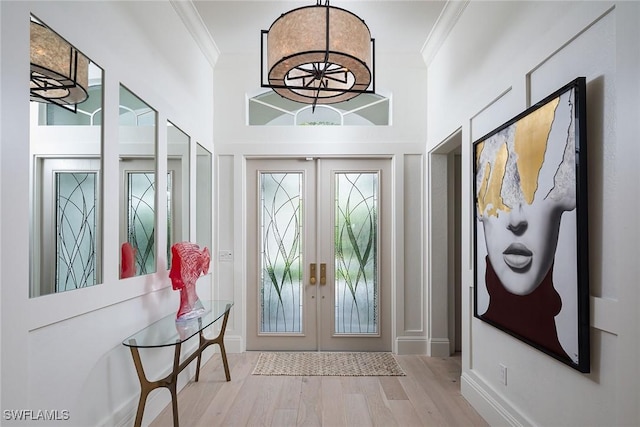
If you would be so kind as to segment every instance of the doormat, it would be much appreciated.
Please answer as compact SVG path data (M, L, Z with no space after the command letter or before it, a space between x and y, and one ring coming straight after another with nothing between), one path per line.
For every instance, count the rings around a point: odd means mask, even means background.
M406 375L391 353L377 352L267 352L261 353L252 375L287 376L402 376Z

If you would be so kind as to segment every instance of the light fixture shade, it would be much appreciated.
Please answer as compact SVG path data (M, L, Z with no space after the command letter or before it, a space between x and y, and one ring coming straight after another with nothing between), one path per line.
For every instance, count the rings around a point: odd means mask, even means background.
M367 91L373 80L373 42L369 29L362 19L350 12L327 4L303 7L292 10L280 16L271 26L267 34L267 56L268 84L263 86L270 87L281 96L299 102L313 104L329 104L345 101Z
M82 102L87 99L88 77L89 60L76 49L48 27L32 20L30 24L30 101L53 103L60 105L74 105Z

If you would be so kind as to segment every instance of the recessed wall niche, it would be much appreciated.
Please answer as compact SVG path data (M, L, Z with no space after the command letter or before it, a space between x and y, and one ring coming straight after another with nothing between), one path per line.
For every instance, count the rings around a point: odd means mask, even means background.
M103 72L101 68L38 18L31 16L30 21L30 172L31 180L30 297L34 297L88 287L102 283L102 140Z

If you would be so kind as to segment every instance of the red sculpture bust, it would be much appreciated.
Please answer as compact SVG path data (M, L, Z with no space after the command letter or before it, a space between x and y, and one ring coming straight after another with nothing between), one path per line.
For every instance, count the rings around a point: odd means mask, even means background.
M135 256L136 251L134 247L128 242L122 243L121 252L121 271L120 278L122 279L132 277L136 275L136 271Z
M173 245L171 249L172 253L172 262L169 277L172 281L172 286L174 290L180 290L180 306L176 318L178 320L184 320L196 317L202 314L205 310L196 292L196 282L200 275L208 272L210 261L209 249L205 247L201 251L198 245L188 242L181 242Z

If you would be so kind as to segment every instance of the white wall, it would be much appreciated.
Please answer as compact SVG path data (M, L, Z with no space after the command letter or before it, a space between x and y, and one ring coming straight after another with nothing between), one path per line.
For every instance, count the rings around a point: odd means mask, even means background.
M118 279L119 270L118 215L118 87L121 82L158 111L158 146L159 170L166 168L166 121L170 120L212 152L213 71L169 2L59 2L1 1L0 5L1 33L0 111L1 257L0 265L1 361L1 410L68 410L71 419L60 424L78 426L132 424L140 389L129 350L120 343L123 339L155 320L178 309L179 296L171 290L166 270L161 267L156 274L123 280ZM104 69L104 236L103 283L89 288L29 299L29 104L25 80L29 69L29 13L34 14L58 32ZM172 352L148 351L142 353L148 376L156 378L170 367ZM144 421L149 422L169 400L169 392L162 390L151 394ZM199 281L198 292L203 298L211 295L211 275ZM166 244L166 229L160 221L157 228L157 244L160 249ZM163 251L158 251L158 266L167 265ZM180 377L183 384L189 376L186 372ZM1 424L9 424L3 411ZM160 204L159 213L166 212L166 206Z
M638 196L640 147L637 140L640 129L638 98L640 94L640 3L630 2L470 2L428 68L428 114L427 151L431 151L459 128L462 132L462 247L463 319L463 394L492 425L640 425L638 351L640 339L638 309L639 302L637 242L640 238L640 226L630 212L636 212L639 206ZM472 142L578 76L585 76L587 81L587 110L589 205L589 267L591 294L591 374L582 374L473 317L473 245ZM499 363L507 366L507 385L499 381Z

